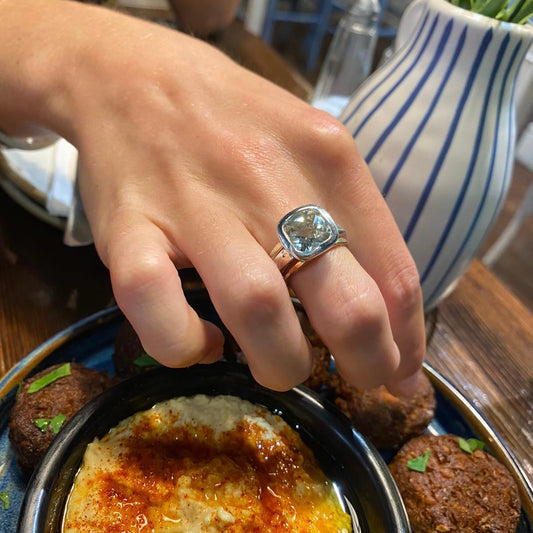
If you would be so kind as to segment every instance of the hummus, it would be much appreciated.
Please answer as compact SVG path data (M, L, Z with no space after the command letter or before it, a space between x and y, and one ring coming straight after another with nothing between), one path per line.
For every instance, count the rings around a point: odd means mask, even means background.
M292 428L278 416L261 407L232 396L199 396L181 397L160 403L123 421L102 439L93 441L88 447L68 500L63 523L63 533L105 532L206 533L224 532L241 533L258 532L347 533L352 531L351 518L342 509L332 485L319 468L311 452Z

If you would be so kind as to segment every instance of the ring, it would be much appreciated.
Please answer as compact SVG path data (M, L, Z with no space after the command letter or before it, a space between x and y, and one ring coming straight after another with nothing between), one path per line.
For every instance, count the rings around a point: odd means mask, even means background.
M277 229L280 243L275 246L270 255L278 267L285 280L307 263L337 246L347 246L345 230L337 225L326 210L318 206L310 204L299 207L291 211L280 220Z

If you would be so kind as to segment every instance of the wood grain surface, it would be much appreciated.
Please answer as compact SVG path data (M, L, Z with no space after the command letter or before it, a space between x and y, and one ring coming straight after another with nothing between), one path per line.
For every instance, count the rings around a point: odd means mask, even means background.
M428 347L427 359L442 375L450 380L487 418L505 440L533 483L533 316L526 307L509 292L488 269L475 260L454 292L438 307L436 326Z

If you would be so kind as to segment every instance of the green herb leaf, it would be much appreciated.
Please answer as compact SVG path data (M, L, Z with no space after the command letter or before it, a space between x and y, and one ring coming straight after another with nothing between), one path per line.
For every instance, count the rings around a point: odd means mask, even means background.
M50 424L53 433L56 434L58 433L66 419L66 415L61 413L51 419Z
M145 353L133 361L134 364L140 367L160 366L160 363L147 354Z
M10 505L10 500L8 492L4 491L3 491L1 492L0 493L0 501L1 503L2 501L4 510L8 510Z
M421 473L425 472L427 463L430 456L430 450L428 449L423 456L419 456L414 458L407 461L407 467L414 471L421 472Z
M50 418L37 418L39 419L34 419L34 424L40 431L44 433L47 429L50 424L51 420Z
M485 443L481 441L474 438L469 438L471 439L466 440L458 436L458 441L460 449L472 455L475 450L481 449L479 450L484 449Z
M71 374L70 363L65 363L65 364L53 370L35 381L31 383L27 391L29 394L34 393L44 388L60 378L67 376Z
M34 425L44 433L48 428L50 426L54 434L57 434L61 428L63 424L66 419L66 415L61 413L52 418L39 418L34 420Z

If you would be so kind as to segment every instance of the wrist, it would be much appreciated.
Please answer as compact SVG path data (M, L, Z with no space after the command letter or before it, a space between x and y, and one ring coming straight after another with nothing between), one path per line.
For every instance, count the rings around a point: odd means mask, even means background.
M66 137L70 136L70 109L71 91L75 90L75 77L81 49L89 43L91 28L97 27L98 19L105 19L106 9L64 0L0 0L0 130L6 135L16 138L45 135L51 131ZM93 45L99 46L96 38Z

